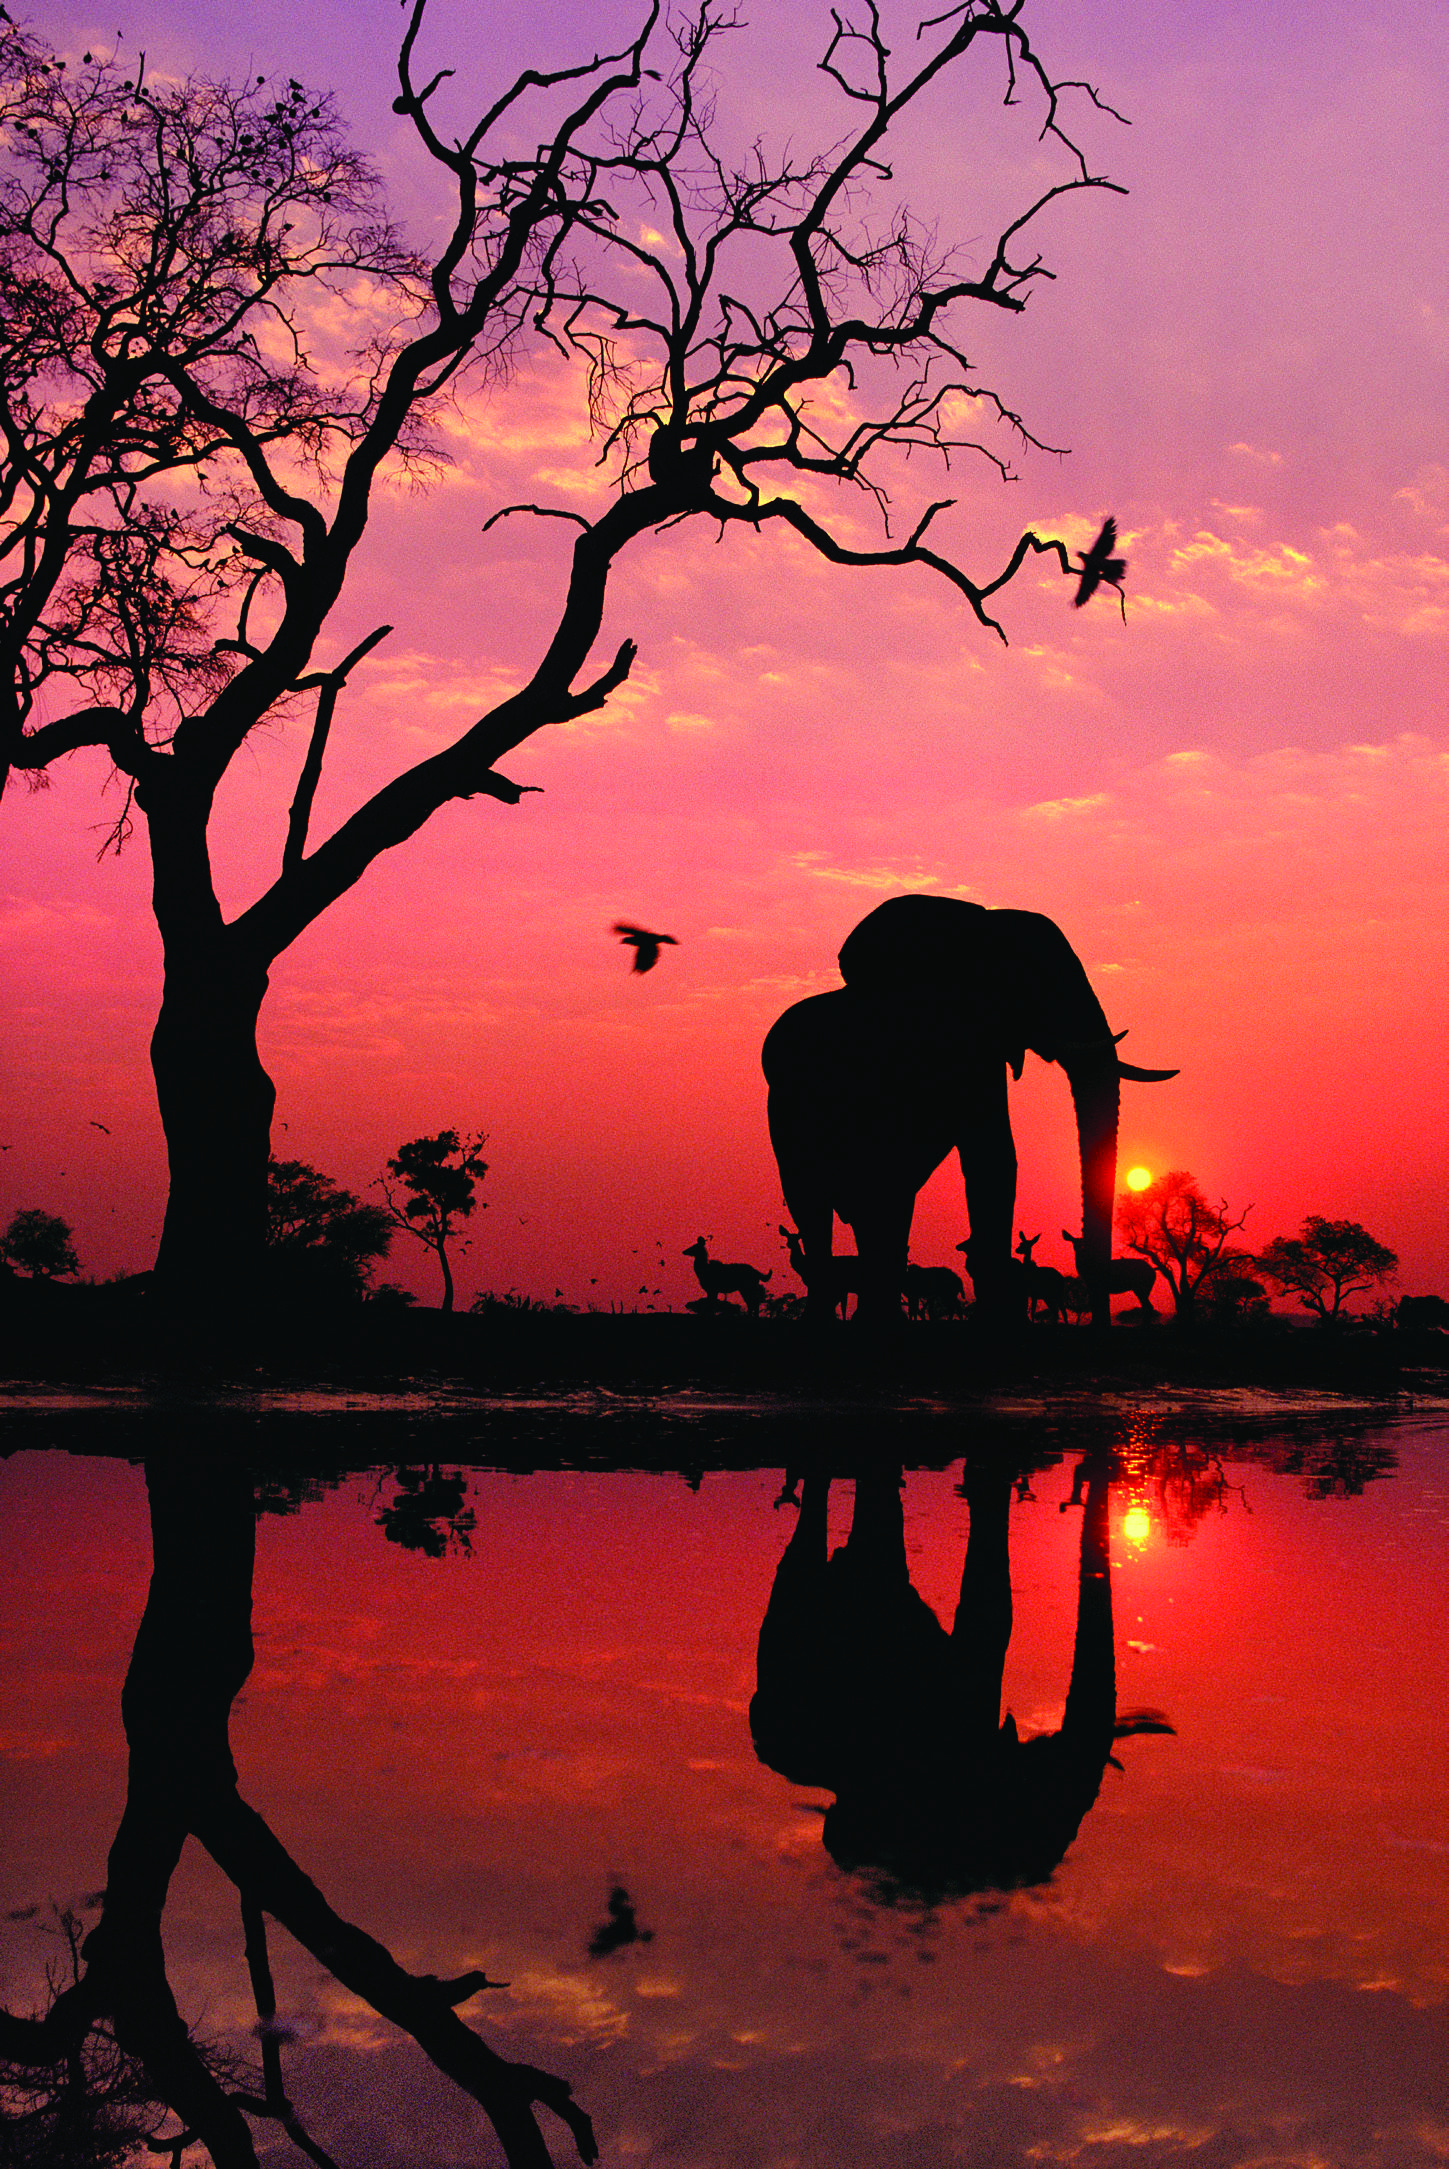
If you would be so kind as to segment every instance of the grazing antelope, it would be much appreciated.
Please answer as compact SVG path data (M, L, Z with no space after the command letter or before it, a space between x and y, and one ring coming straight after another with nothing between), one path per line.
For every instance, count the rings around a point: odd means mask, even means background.
M1394 1322L1400 1329L1421 1330L1441 1330L1449 1328L1449 1304L1442 1298L1432 1295L1408 1296L1401 1297L1393 1313Z
M693 1260L697 1278L709 1303L719 1303L729 1294L739 1294L752 1317L758 1317L764 1298L764 1283L772 1278L772 1271L763 1273L749 1264L724 1262L709 1259L705 1239L701 1236L682 1253Z
M817 1294L823 1288L829 1296L831 1313L838 1311L843 1321L846 1314L847 1301L852 1296L859 1300L860 1288L858 1259L848 1256L807 1261L800 1233L785 1224L779 1224L779 1233L786 1240L792 1269L806 1289L807 1297Z
M958 1274L948 1267L925 1267L908 1262L905 1270L904 1289L908 1314L913 1321L924 1319L931 1322L965 1315L964 1287Z
M1058 1300L1059 1306L1059 1315L1064 1323L1068 1311L1079 1320L1093 1310L1093 1295L1088 1283L1078 1276L1062 1275Z
M1106 1291L1109 1299L1112 1294L1130 1294L1136 1297L1141 1308L1156 1315L1151 1299L1151 1292L1156 1275L1156 1268L1148 1258L1112 1258L1107 1265ZM1083 1265L1083 1239L1063 1229L1063 1237L1072 1247L1079 1275Z

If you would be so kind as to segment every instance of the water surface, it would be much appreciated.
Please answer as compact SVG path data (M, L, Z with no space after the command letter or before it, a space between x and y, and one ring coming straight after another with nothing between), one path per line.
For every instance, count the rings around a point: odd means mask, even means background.
M945 1467L913 1468L908 1421L837 1448L817 1430L787 1499L780 1470L505 1472L417 1458L308 1487L269 1481L254 1560L255 1664L231 1719L240 1791L333 1907L413 1973L501 1979L462 2012L496 2050L564 2077L595 2122L603 2160L698 2165L1069 2164L1413 2168L1449 2159L1449 1784L1442 1657L1449 1515L1445 1432L1428 1422L1283 1435L1224 1450L1184 1427L1124 1420L1085 1457L1065 1430L960 1448ZM93 1920L129 1781L119 1698L152 1567L146 1472L122 1460L22 1451L0 1468L6 1547L0 1970L11 2011L43 2005L57 1902ZM503 2158L480 2109L372 2006L274 1927L270 1940L286 2086L314 2143L347 2169L423 2169ZM256 2062L256 2025L234 1885L193 1841L173 1880L164 1922L166 1976L198 2037ZM303 2159L274 2123L253 2123L262 2162ZM541 2115L554 2162L575 2158L567 2131Z

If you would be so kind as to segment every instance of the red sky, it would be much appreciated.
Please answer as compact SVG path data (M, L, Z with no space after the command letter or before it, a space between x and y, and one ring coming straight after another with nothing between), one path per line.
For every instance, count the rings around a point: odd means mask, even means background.
M1133 124L1091 123L1091 153L1131 194L1067 201L1041 227L1055 279L1018 320L967 325L982 373L1067 460L1028 455L1006 488L987 469L901 475L902 501L955 492L940 541L980 576L1029 523L1083 544L1112 509L1130 560L1126 625L1106 599L1077 614L1058 576L1027 574L1003 599L1003 649L927 571L847 573L791 541L683 532L640 546L617 573L599 651L638 639L636 675L605 711L522 749L504 767L543 795L454 807L372 874L278 964L262 1030L279 1097L276 1146L363 1190L401 1139L450 1124L490 1132L489 1201L459 1282L597 1300L692 1294L686 1242L784 1268L757 1050L772 1017L803 992L830 985L844 933L884 895L917 886L1050 913L1073 940L1134 1060L1183 1070L1172 1085L1125 1088L1123 1164L1189 1168L1264 1241L1312 1212L1359 1219L1402 1253L1404 1290L1449 1289L1444 1169L1446 473L1443 218L1445 17L1428 4L1278 10L1058 4L1037 30L1059 73L1092 78ZM164 1195L164 1160L145 1054L160 985L143 850L97 866L102 766L77 756L44 792L5 800L0 959L7 999L0 1213L39 1204L72 1220L89 1271L149 1264ZM482 534L489 512L523 495L588 509L599 493L574 380L534 359L507 390L469 400L440 486L382 503L323 662L384 620L397 627L345 693L314 834L395 769L437 746L531 670L560 597L567 529L521 520ZM331 85L420 233L429 207L391 97L392 6L143 0L120 25L154 71L273 69ZM944 91L899 147L895 191L971 241L1038 171L1029 117ZM720 117L735 132L805 133L824 116L806 8L757 0L720 76ZM629 9L554 5L481 11L440 0L430 20L428 65L457 64L459 109L513 65L574 57ZM228 907L244 904L274 871L302 744L297 726L257 736L226 785L215 854ZM1065 1082L1035 1065L1016 1092L1022 1223L1053 1259L1078 1209ZM958 1187L939 1177L919 1210L915 1255L940 1262L965 1229ZM618 916L669 929L681 944L639 981L607 931ZM43 16L62 50L106 49L117 23L62 4ZM434 1296L421 1251L388 1269Z

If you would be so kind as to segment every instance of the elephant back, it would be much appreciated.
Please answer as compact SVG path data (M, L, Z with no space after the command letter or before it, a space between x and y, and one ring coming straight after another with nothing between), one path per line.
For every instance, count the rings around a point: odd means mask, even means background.
M962 1037L999 1046L1016 1067L1027 1046L1047 1059L1056 1059L1059 1046L1107 1040L1107 1022L1080 961L1062 931L1046 915L1010 909L991 909L963 899L919 894L888 899L859 922L840 949L839 966L850 991L910 1013L919 1027L948 1039Z
M838 963L845 984L861 992L887 993L908 983L915 998L934 986L958 994L964 970L969 976L988 967L989 913L985 907L962 899L916 894L888 899L858 923L839 950Z

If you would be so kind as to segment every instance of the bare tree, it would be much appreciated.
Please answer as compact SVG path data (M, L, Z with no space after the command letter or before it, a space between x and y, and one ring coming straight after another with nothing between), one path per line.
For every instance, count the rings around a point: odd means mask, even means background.
M545 2109L564 2126L584 2164L598 2158L592 2123L561 2077L499 2054L458 2010L495 1984L476 1967L454 1978L409 1972L385 1946L337 1910L240 1793L229 1733L231 1710L251 1671L255 1505L246 1471L194 1457L187 1466L148 1467L154 1569L120 1705L129 1753L126 1804L110 1852L101 1917L79 1945L71 1977L36 2018L0 2010L0 2080L45 2108L59 2095L90 2092L90 2121L105 2104L133 2114L119 2129L116 2158L135 2159L137 2140L178 2169L189 2150L204 2147L215 2169L259 2169L252 2121L274 2122L319 2169L337 2167L302 2122L286 2091L266 1921L275 1921L339 1984L417 2044L436 2068L490 2120L509 2169L553 2169L537 2113ZM184 2022L167 1974L162 1922L183 1847L194 1838L235 1888L261 2053L261 2072L244 2074L196 2040ZM54 2150L33 2158L55 2164Z
M450 68L419 79L425 0L409 0L396 103L450 195L446 240L428 262L411 255L385 217L373 172L345 143L331 102L293 83L151 85L116 58L69 68L9 21L0 26L0 288L0 765L39 777L64 753L99 748L125 784L118 848L137 808L148 828L166 985L151 1051L172 1176L157 1282L183 1295L206 1254L214 1301L242 1293L261 1260L273 1087L256 1054L256 1022L274 960L371 865L454 798L522 796L494 764L539 729L602 706L632 669L633 640L589 675L611 569L629 543L691 519L715 528L785 526L837 566L922 566L950 583L982 626L1001 634L992 601L1035 552L1072 578L1121 576L1117 559L1073 565L1063 542L1025 532L996 571L976 578L933 540L949 498L924 504L895 533L889 495L907 456L981 457L1008 475L1010 444L1040 442L967 360L960 326L966 308L1018 313L1048 269L1028 236L1044 211L1074 193L1108 188L1067 125L1067 104L1110 112L1086 84L1056 81L1022 23L1026 0L963 0L921 24L904 67L895 62L871 0L858 20L834 10L820 66L848 121L840 140L814 152L725 151L709 85L735 17L716 0L671 27L653 0L632 42L569 67L525 71L489 101L441 120ZM445 749L393 778L315 846L310 819L339 692L383 627L329 671L311 667L387 464L428 457L427 417L472 373L500 384L522 339L586 362L587 416L618 488L600 516L542 503L501 508L570 520L578 529L553 637L513 692ZM975 59L998 68L1007 104L1034 100L1041 139L1061 167L972 259L886 199L891 129ZM215 791L252 730L310 693L318 700L274 882L228 923L212 883L207 838ZM316 300L372 288L352 357L324 348ZM831 495L844 491L880 516L879 546L856 547L831 525Z
M1118 1203L1117 1229L1128 1250L1151 1260L1171 1289L1178 1321L1188 1326L1196 1321L1199 1298L1216 1273L1233 1270L1247 1261L1246 1254L1229 1248L1229 1237L1243 1228L1251 1206L1235 1219L1229 1218L1226 1199L1212 1206L1191 1174L1182 1170L1165 1173L1140 1192L1125 1192Z

